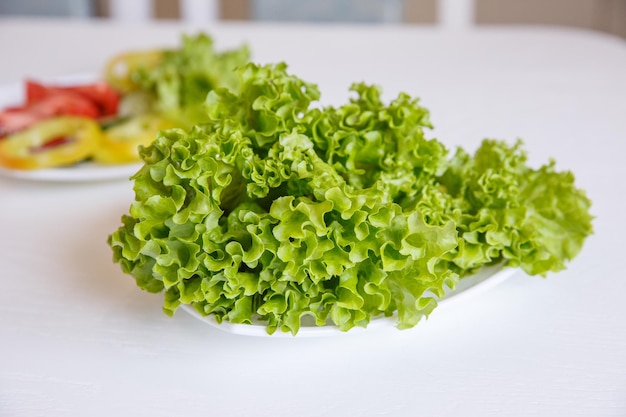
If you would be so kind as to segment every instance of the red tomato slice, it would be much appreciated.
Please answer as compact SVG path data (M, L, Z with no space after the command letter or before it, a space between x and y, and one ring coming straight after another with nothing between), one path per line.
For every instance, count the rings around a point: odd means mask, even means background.
M36 115L21 109L12 108L12 109L0 112L0 139L4 137L24 129L37 122L40 118Z
M100 112L97 106L89 100L77 94L70 92L58 92L26 106L25 110L43 117L50 117L60 115L70 115L81 116L96 119L100 116Z
M66 115L69 116L78 116L96 119L100 116L100 112L98 108L94 103L80 95L70 92L61 91L51 95L45 96L23 107L7 109L0 113L0 138L14 133L27 128L40 121L56 116Z
M54 92L51 87L47 87L40 83L30 80L25 80L25 85L26 105L30 104L40 100L50 95Z
M113 90L109 85L104 82L96 82L91 84L69 87L66 89L69 91L75 92L89 99L98 105L101 112L101 116L112 116L117 114L120 98L120 94Z
M0 113L0 138L27 128L33 124L48 118L64 115L85 117L95 119L116 115L121 95L105 82L101 81L85 84L64 86L56 85L47 85L31 80L26 80L25 84L26 96L25 106L8 108Z
M65 86L47 85L30 80L26 80L26 94L27 104L34 103L43 99L57 94L72 93L80 96L92 102L98 107L101 117L109 116L117 114L119 104L120 96L114 89L104 82L100 81L89 84Z

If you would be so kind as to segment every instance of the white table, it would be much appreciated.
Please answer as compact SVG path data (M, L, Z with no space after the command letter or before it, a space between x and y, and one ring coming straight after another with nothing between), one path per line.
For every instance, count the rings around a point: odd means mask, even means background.
M401 90L420 97L432 113L436 136L452 148L458 144L472 150L483 137L524 140L533 165L556 157L559 169L571 169L594 203L595 232L568 270L545 279L518 274L489 291L435 311L429 320L406 332L392 329L321 339L249 338L231 335L209 327L181 311L171 318L161 313L161 297L140 291L112 260L105 238L115 229L133 197L129 181L57 185L0 178L0 415L5 416L277 416L626 416L626 277L624 273L626 214L626 42L604 35L574 30L526 28L497 28L452 32L430 27L258 26L250 23L206 27L221 48L249 42L255 60L265 62L287 60L293 73L320 85L324 103L342 103L352 80L381 84L388 99ZM194 32L197 28L164 23L147 27L110 25L106 23L0 20L0 83L17 82L27 75L40 78L99 70L108 56L126 49L178 44L181 31Z

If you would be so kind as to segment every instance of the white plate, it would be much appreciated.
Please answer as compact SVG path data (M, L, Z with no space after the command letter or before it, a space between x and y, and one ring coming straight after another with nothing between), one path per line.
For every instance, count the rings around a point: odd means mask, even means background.
M89 162L85 162L66 168L55 168L32 170L17 170L4 168L0 167L0 176L24 180L54 182L85 182L106 181L128 179L138 171L142 164L103 165Z
M79 182L125 180L138 171L142 164L138 163L114 165L106 165L89 162L84 162L74 166L36 170L19 170L0 167L0 176L24 180L55 182ZM10 106L19 105L24 102L24 82L0 85L0 110ZM60 85L76 83L86 83L94 81L98 78L96 74L76 74L57 78L41 80L34 78L38 81L56 83Z
M515 273L518 269L495 266L485 268L478 273L461 279L457 286L454 290L448 290L444 299L438 302L438 309L454 301L458 301L469 296L474 296L500 283ZM294 337L291 333L284 332L279 329L270 336L266 331L264 322L249 324L236 324L225 321L218 323L212 315L203 316L189 304L181 304L180 308L205 323L225 332L239 335L263 337ZM295 337L321 337L350 334L367 330L373 330L383 328L395 327L396 321L394 317L383 317L370 320L367 328L355 327L346 332L341 331L335 326L331 325L323 326L307 325L303 324Z

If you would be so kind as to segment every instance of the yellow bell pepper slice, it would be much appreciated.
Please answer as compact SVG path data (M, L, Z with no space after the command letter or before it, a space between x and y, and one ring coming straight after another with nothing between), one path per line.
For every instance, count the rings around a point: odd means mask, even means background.
M159 131L175 127L171 122L155 114L143 114L131 118L125 121L110 127L103 132L100 145L93 155L93 161L105 164L116 164L137 162L140 161L139 152L139 147L150 145Z
M164 50L147 50L145 51L131 52L120 54L114 57L107 62L104 75L108 84L119 91L126 92L134 90L137 88L136 82L133 78L133 74L140 69L150 69L156 66L161 61Z
M89 118L70 116L60 116L41 121L24 130L8 136L0 140L0 165L13 169L21 169L26 170L48 168L74 164L90 157L101 141L101 129L97 122Z

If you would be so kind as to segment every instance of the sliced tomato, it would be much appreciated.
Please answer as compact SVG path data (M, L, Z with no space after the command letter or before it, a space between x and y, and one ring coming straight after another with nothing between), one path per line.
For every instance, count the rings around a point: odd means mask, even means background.
M34 169L55 167L77 163L91 156L100 144L101 138L101 130L97 122L89 118L70 116L62 116L48 119L35 124L28 128L12 135L8 136L0 142L0 164L6 167L14 169Z
M120 99L120 95L110 86L106 82L100 81L88 84L64 86L54 85L47 85L31 80L26 80L26 95L27 105L29 105L45 99L51 96L59 95L74 94L90 101L99 109L99 117L105 117L117 114Z
M115 115L117 114L120 100L120 94L117 92L105 82L96 82L91 84L69 87L67 89L90 99L97 104L101 111L101 116L103 117Z
M60 92L44 98L27 106L27 110L43 117L50 117L60 115L70 115L81 116L96 119L100 116L99 108L94 103L83 97L74 93L68 92Z
M0 139L4 138L4 137L17 132L26 128L42 119L34 114L23 110L21 107L20 109L12 108L13 109L8 109L0 113Z
M67 115L80 116L95 119L100 116L100 112L97 106L87 99L77 94L70 92L59 92L53 95L46 96L26 106L19 108L14 107L0 112L0 138L12 134L29 127L33 124L54 116Z
M50 95L52 91L52 88L39 83L32 80L25 80L25 88L26 104L33 103L42 99Z

